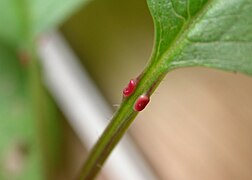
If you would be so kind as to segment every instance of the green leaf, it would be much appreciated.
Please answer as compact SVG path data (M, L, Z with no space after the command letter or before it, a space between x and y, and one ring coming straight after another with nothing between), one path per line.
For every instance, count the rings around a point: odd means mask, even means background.
M4 180L11 179L23 180L28 179L32 179L37 180L42 179L43 176L41 160L41 151L39 148L36 127L32 112L31 111L32 107L29 99L30 95L28 94L27 83L27 76L25 72L25 68L21 66L21 64L17 58L15 51L0 45L0 124L0 179Z
M39 33L46 31L58 25L83 3L86 3L90 0L0 0L0 20L1 24L0 29L0 124L0 179L24 180L29 179L37 180L45 178L44 170L49 174L53 171L58 162L59 148L59 131L57 111L56 107L51 101L43 89L39 68L35 65L30 64L36 64L35 59L36 55L32 54L34 46L34 40Z
M33 39L39 33L43 32L60 24L64 20L75 10L85 4L91 0L28 0L1 0L0 5L0 20L1 24L0 33L0 42L14 46L21 46L29 40Z
M1 24L0 31L0 43L2 44L15 45L23 40L24 32L23 32L25 24L24 22L25 20L25 16L23 4L25 2L22 0L1 0L0 5L0 20Z
M152 58L152 61L161 66L164 71L181 67L196 66L201 66L217 68L232 71L237 71L251 75L252 75L252 20L251 16L252 8L252 0L178 0L147 0L154 21L156 34L155 45Z
M36 34L44 31L55 26L55 25L59 25L64 20L75 10L83 5L87 4L90 0L39 0L28 0L28 1L30 5L30 14L31 20L32 32Z

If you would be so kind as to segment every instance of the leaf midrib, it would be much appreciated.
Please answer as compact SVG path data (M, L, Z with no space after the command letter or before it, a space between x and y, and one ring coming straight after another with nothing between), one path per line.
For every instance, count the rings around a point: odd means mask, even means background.
M157 61L156 65L166 73L171 70L170 66L173 58L172 58L177 49L182 49L181 46L182 48L185 44L187 38L186 38L190 30L195 26L198 21L197 20L201 18L208 10L209 6L215 1L213 0L209 0L193 17L190 16L179 32L171 43L168 47L166 51L165 50ZM155 59L156 59L156 57L152 58ZM159 46L158 49L160 48Z

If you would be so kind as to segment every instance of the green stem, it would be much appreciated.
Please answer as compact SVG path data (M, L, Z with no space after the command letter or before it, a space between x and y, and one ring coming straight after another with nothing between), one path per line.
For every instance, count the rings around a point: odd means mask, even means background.
M97 143L94 147L82 170L81 174L80 179L89 180L94 179L97 174L100 170L103 164L107 158L110 153L121 138L125 133L131 123L134 119L137 113L131 113L131 115L126 121L120 122L120 120L116 114L112 121L107 128ZM118 114L119 113L120 115L120 112L116 113Z
M134 93L129 97L124 99L120 107L114 115L110 123L107 127L98 141L91 151L91 152L82 169L79 179L84 180L91 180L95 178L98 173L111 152L116 145L118 143L137 115L138 113L133 110L133 107L136 100L140 95L148 93L151 94L158 85L163 78L165 73L161 70L164 70L160 64L154 64L150 63L149 65L142 74L138 82L137 87Z

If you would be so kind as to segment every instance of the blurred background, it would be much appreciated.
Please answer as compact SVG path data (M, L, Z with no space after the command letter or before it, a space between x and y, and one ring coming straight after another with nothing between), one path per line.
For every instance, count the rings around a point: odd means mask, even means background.
M252 78L245 75L203 68L186 68L176 70L168 74L151 98L151 102L148 106L136 119L129 131L129 135L134 141L133 146L138 149L143 160L154 175L154 179L169 180L252 180L252 110ZM153 24L145 0L130 0L126 1L120 0L95 0L77 11L59 28L59 32L66 41L68 46L79 61L78 65L86 72L112 112L116 110L122 98L122 90L129 80L137 76L143 69L151 53L154 35ZM44 142L47 148L43 151L50 155L37 161L35 157L34 162L45 161L47 174L44 179L73 179L77 174L87 155L89 147L84 146L79 134L75 129L64 108L54 108L60 106L60 101L55 101L55 93L45 91L50 102L47 106L51 119L56 120L46 124L47 130L41 133L45 135ZM17 122L9 122L1 125L0 140L1 157L0 162L0 179L34 179L36 172L32 170L32 163L26 168L27 159L33 156L33 144L23 140L8 124ZM50 40L46 33L39 44L43 48ZM103 173L97 179L111 179L109 174ZM29 131L28 127L20 126L21 131ZM35 175L25 176L19 174L28 174L32 171ZM1 64L0 71L4 72L5 66ZM7 117L2 112L0 121ZM110 121L110 116L105 116L106 122ZM4 93L8 91L7 82L5 87ZM5 105L1 102L0 106L3 110ZM54 67L55 72L60 67ZM43 71L45 77L48 71ZM14 113L18 118L18 113Z

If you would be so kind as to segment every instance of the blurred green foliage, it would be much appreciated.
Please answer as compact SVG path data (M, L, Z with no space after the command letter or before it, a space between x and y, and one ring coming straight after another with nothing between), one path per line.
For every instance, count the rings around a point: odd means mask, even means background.
M43 87L38 66L37 65L35 51L35 39L42 33L56 27L64 21L74 11L90 0L73 0L69 1L53 0L0 0L0 101L0 180L34 180L45 179L50 172L59 151L58 147L59 137L57 108L52 102Z
M42 168L40 162L40 158L36 143L38 139L37 136L34 122L32 118L31 105L28 92L27 76L16 57L16 52L7 48L0 46L0 115L0 124L1 122L0 131L0 179L41 179ZM25 148L27 152L22 152L22 148Z

